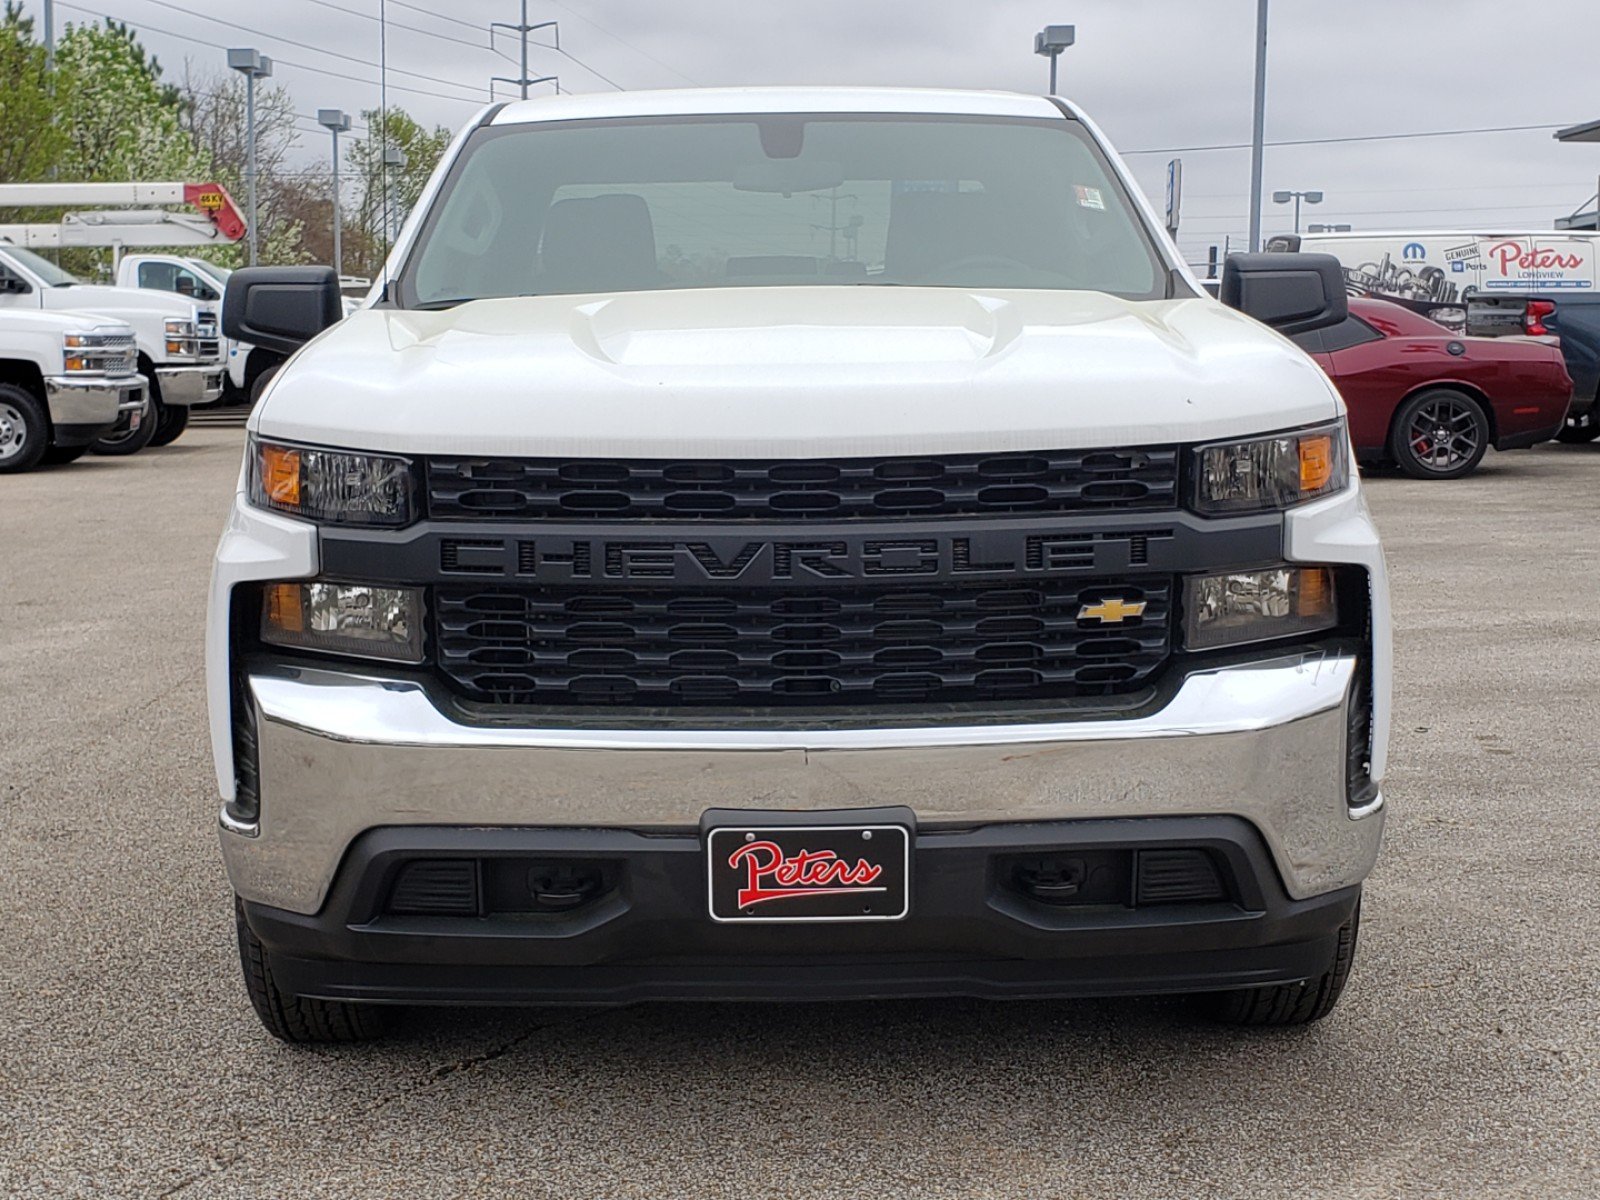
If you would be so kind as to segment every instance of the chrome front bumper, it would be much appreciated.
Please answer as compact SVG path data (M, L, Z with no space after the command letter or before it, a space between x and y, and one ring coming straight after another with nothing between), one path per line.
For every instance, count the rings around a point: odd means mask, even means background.
M208 403L219 398L222 394L224 369L220 362L190 366L165 366L156 368L162 402L167 405L186 406Z
M1232 814L1249 820L1265 838L1290 896L1301 899L1360 883L1375 861L1383 825L1382 797L1356 813L1347 806L1345 742L1355 659L1318 652L1194 673L1161 711L1144 717L1048 723L801 730L542 729L456 722L414 682L320 670L286 669L247 678L258 717L260 818L244 825L224 814L221 838L232 886L248 901L306 914L318 911L348 846L369 828L412 825L619 827L637 830L694 828L705 809L716 807L807 810L906 805L924 825L958 826L1067 819Z
M52 424L58 427L102 426L108 429L117 423L125 411L142 407L146 384L143 376L135 375L120 377L88 377L68 376L48 377L44 379L47 406Z

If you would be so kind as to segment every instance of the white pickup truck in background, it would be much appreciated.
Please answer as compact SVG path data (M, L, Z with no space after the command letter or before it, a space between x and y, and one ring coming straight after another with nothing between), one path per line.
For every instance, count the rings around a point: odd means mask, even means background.
M87 284L35 252L10 243L0 243L0 312L40 310L83 315L128 324L135 338L138 370L148 379L156 426L150 445L165 445L176 439L187 426L190 406L216 400L221 394L223 372L216 305L198 304L179 295L162 295L147 290Z
M219 304L232 270L203 258L173 253L124 254L118 263L115 280L117 286L175 293L205 305ZM248 399L253 404L274 370L283 360L283 355L230 338L224 338L222 347L227 374L226 387L230 400ZM340 276L340 287L346 316L371 286L371 280L352 276Z
M0 311L0 474L21 473L42 464L64 464L81 456L102 437L118 431L117 446L132 445L149 430L144 427L146 382L136 369L135 334L128 325L107 319L67 314Z

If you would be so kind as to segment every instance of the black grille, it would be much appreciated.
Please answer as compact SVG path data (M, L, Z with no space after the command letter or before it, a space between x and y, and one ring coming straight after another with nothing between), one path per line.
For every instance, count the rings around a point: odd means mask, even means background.
M1171 579L1157 575L1132 581L1061 580L1013 585L869 586L827 591L692 592L651 589L619 593L567 586L532 589L460 586L436 587L432 609L439 669L468 697L480 701L521 704L634 706L802 706L1024 699L1106 695L1138 688L1160 669L1170 650ZM1143 603L1143 613L1110 625L1079 613L1107 601L1122 601L1121 614Z
M770 461L752 460L598 460L431 458L427 464L429 513L436 518L548 520L593 518L692 521L858 519L1022 513L1035 514L1174 509L1177 505L1178 453L1175 447L1136 448L916 457Z

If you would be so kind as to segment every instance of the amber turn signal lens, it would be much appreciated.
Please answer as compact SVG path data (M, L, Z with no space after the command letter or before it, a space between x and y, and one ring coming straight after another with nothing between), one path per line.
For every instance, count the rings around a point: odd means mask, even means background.
M301 457L298 449L262 443L260 447L260 478L263 491L267 499L273 503L293 507L300 504Z
M1299 439L1300 488L1303 494L1316 494L1326 487L1332 478L1335 468L1334 445L1332 437L1324 433Z
M1330 616L1334 613L1334 594L1331 573L1326 567L1299 568L1296 595L1296 615L1305 618L1314 618Z
M271 585L266 589L265 602L265 614L267 627L288 633L303 633L305 628L302 586L297 583L281 583Z

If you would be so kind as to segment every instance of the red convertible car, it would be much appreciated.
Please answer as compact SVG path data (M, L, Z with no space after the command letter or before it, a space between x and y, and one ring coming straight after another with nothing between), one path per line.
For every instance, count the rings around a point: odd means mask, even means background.
M1550 439L1561 429L1574 389L1558 346L1528 337L1479 338L1459 336L1410 310L1380 300L1352 296L1347 320L1337 326L1297 336L1294 340L1317 360L1340 390L1348 406L1350 431L1359 459L1395 465L1417 479L1452 479L1473 471L1491 445L1498 450L1528 447Z

